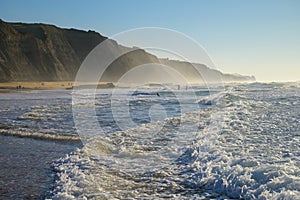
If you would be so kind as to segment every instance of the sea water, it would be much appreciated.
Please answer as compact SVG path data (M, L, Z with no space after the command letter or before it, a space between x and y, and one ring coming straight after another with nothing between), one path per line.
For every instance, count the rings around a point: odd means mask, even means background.
M300 83L252 83L209 87L199 86L183 87L179 91L177 87L148 87L71 91L37 91L9 94L1 94L1 134L6 138L35 142L60 145L57 150L61 151L63 145L75 148L66 148L64 155L53 159L49 165L48 175L54 178L44 197L50 199L157 199L161 198L182 199L256 199L300 199L300 130L299 126L300 114ZM55 150L38 147L32 150L29 146L26 151L35 153L42 157ZM16 184L27 184L19 178L10 178L13 171L5 175L7 183L13 179ZM1 155L10 164L10 160L3 148ZM15 166L16 170L31 174L31 169L19 169ZM97 120L97 124L89 123L93 117L93 110ZM76 101L71 99L76 95ZM12 167L8 163L5 167Z

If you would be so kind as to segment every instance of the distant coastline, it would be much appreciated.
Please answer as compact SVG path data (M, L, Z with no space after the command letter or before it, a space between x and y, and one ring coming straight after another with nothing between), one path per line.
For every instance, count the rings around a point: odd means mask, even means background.
M255 81L255 77L235 74L227 74L211 68L203 64L186 62L182 61L159 58L143 49L127 47L123 46L112 40L94 31L85 31L81 30L60 28L53 25L37 23L33 24L19 23L9 23L5 22L0 19L0 82L30 82L23 87L33 89L37 88L41 89L62 88L69 87L68 82L74 81L77 73L82 63L88 54L98 45L106 39L110 43L107 53L116 54L124 51L129 52L119 57L110 64L99 81L102 82L117 82L125 73L138 66L151 63L165 65L174 69L178 72L189 82L199 83L204 82L213 82L222 80L224 82L244 82ZM55 83L44 86L39 82L65 82L63 83ZM17 87L13 83L13 87ZM194 69L197 65L197 70Z

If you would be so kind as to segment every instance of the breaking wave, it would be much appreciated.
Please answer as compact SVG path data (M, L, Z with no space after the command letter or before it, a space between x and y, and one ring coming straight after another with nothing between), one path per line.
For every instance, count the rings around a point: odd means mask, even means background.
M299 152L300 137L298 125L300 107L299 90L292 87L288 90L283 91L282 87L266 84L252 84L235 86L225 92L200 99L198 103L209 106L194 112L188 113L180 118L167 118L162 122L163 128L157 133L157 123L143 124L137 127L126 131L109 134L106 138L96 139L90 144L55 162L53 166L57 174L57 180L52 194L54 199L77 198L81 199L88 198L104 199L119 198L147 198L198 199L208 198L281 199L297 199L300 195L300 156ZM222 129L215 128L209 124L214 123L217 116L222 116ZM186 131L178 131L174 128L179 124ZM189 128L197 123L197 131Z

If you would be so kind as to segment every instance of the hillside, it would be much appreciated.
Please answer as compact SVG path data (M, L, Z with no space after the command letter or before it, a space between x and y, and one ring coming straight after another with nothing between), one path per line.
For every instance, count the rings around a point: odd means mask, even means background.
M73 81L82 62L91 50L99 44L108 38L103 36L96 32L92 31L85 31L73 29L67 29L59 28L53 25L41 24L9 23L0 20L0 82L17 81ZM141 49L137 49L122 56L111 64L100 81L115 82L126 72L136 66L148 63L161 63L172 67L185 76L190 82L201 82L201 76L197 75L191 63L164 59L160 59L153 55ZM196 64L201 70L201 74L209 77L210 82L216 80L216 76L221 76L224 81L252 81L256 79L252 76L245 76L228 74L224 74L218 71L210 69L204 65ZM117 44L115 41L111 40L111 48L106 51L122 51L122 49L127 48Z

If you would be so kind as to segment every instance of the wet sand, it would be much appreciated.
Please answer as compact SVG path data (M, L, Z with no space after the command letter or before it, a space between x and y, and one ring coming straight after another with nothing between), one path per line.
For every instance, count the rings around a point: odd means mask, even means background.
M64 142L56 142L39 140L29 139L25 139L0 135L0 164L1 168L0 173L0 199L44 199L50 194L46 193L50 191L55 179L51 165L55 160L74 150L77 147L81 145L81 143Z

